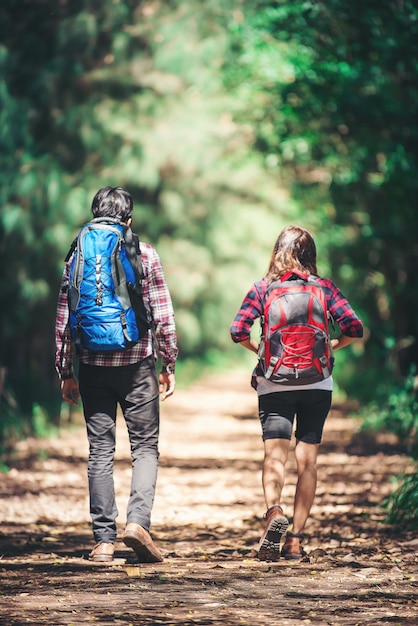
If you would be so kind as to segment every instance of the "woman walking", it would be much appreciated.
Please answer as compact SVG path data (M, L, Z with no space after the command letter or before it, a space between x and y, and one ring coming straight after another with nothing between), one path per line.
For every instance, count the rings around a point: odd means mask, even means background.
M258 546L258 559L275 561L281 556L287 559L299 559L306 555L303 548L304 529L314 501L317 483L317 457L325 421L330 410L333 386L332 371L333 361L332 352L344 348L363 335L363 326L347 299L330 279L317 276L315 241L311 234L303 228L289 225L280 233L273 249L267 274L251 286L231 326L231 339L258 355L259 359L252 377L252 384L257 392L264 450L262 484L266 506L265 527ZM294 501L292 532L288 531L282 550L279 544L289 525L281 505L281 495L285 479L285 471L295 417L297 480ZM326 320L323 333L319 327L322 302L325 318L330 315L342 333L336 339L329 339ZM260 344L250 335L252 324L260 317L264 331ZM271 323L265 318L275 314L275 322ZM306 312L301 310L306 305Z

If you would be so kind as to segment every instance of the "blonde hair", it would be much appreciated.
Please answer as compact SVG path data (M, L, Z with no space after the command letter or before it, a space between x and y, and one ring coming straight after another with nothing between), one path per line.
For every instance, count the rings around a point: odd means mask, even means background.
M298 270L308 274L317 275L316 256L316 246L313 237L306 229L299 227L290 225L282 230L277 239L273 249L268 270L266 276L270 281L277 280L287 272L291 270Z

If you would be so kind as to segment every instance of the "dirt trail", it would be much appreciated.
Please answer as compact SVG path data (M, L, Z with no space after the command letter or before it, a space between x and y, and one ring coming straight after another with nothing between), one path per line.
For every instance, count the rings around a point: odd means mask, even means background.
M300 624L335 625L418 624L417 533L400 533L385 525L379 504L392 488L391 477L408 466L408 459L388 436L373 441L358 432L358 423L335 406L327 424L320 456L318 495L306 530L308 558L302 562L263 563L254 558L254 548L261 532L264 507L260 482L262 448L256 412L256 396L248 386L248 375L239 373L227 377L207 378L187 390L180 390L162 406L161 453L157 493L153 514L152 536L167 558L160 564L136 564L133 553L120 542L116 544L116 559L111 565L89 563L86 557L93 544L89 524L86 470L87 444L83 428L64 433L58 438L41 442L31 441L21 444L19 458L0 484L0 589L0 623L9 626L28 624L59 626L94 624L190 626L194 625L259 626L266 624L295 626ZM130 481L129 449L122 418L119 422L115 471L120 535L123 529ZM286 512L290 517L295 474L292 462L282 500Z

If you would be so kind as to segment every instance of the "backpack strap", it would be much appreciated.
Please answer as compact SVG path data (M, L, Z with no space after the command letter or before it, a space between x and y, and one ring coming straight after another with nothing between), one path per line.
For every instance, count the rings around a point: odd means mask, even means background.
M136 281L139 288L141 287L141 281L144 277L143 267L142 265L141 254L139 238L128 226L124 226L125 249L129 260L134 270Z
M124 225L124 231L125 247L127 255L135 274L135 285L128 284L128 291L130 291L131 301L136 316L138 327L141 333L145 333L148 329L152 328L152 324L151 313L144 303L142 292L142 284L141 282L144 277L143 265L142 265L140 245L139 237L132 230L129 226Z
M67 254L64 260L65 262L66 263L67 263L73 254L77 245L78 239L78 235L73 241Z
M282 282L289 280L293 277L297 279L301 279L305 281L309 281L309 274L307 274L301 271L296 269L292 269L287 272L282 276L278 279Z

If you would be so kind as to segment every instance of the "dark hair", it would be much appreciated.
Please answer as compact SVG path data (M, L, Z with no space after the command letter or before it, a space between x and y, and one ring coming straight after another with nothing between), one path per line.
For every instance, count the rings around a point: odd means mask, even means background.
M290 270L295 269L302 271L309 274L317 275L316 256L316 246L313 237L306 229L295 226L287 226L280 233L274 246L268 270L266 277L272 281L279 278Z
M107 217L120 220L121 222L125 222L132 216L133 206L133 201L131 195L126 190L121 187L112 187L108 186L99 190L93 198L91 210L94 217Z

